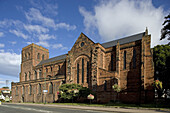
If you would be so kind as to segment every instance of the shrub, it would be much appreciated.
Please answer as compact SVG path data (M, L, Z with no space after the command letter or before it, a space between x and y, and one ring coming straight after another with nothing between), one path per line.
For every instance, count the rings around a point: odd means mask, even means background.
M60 86L59 91L58 93L57 91L58 96L61 101L67 102L71 102L71 99L73 103L73 99L75 101L77 101L81 98L82 100L82 98L87 100L87 96L90 94L94 94L89 88L85 87L81 86L83 85L75 84L64 84Z

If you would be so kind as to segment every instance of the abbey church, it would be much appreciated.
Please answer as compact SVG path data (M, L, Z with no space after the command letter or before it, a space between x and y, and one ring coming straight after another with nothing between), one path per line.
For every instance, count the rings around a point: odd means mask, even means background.
M146 103L154 101L154 91L152 85L154 78L154 67L151 48L150 47L151 39L151 35L149 35L146 28L146 31L141 33L104 43L96 43L92 41L89 37L82 33L80 35L71 49L67 54L62 55L51 58L49 58L49 51L45 47L39 46L35 44L31 44L23 48L22 49L22 57L20 77L20 81L16 83L12 83L12 101L15 102L37 102L37 103L46 101L50 103L55 102L59 99L57 93L61 84L71 84L73 83L82 85L91 89L96 93L96 101L100 103L106 103L117 98L117 92L114 91L112 86L117 83L121 90L119 93L119 101L127 103Z

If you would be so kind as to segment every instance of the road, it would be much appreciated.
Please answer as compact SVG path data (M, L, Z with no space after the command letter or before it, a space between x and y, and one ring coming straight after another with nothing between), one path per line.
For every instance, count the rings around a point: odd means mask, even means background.
M161 111L157 110L141 109L135 109L123 108L105 107L97 107L79 106L75 106L59 105L55 105L45 104L47 105L39 104L24 104L6 103L2 103L2 105L0 105L0 113L170 113L170 111Z
M52 106L38 105L26 105L10 104L6 104L2 103L4 104L0 105L0 113L107 113L109 112L98 111L88 110L74 109L68 108L70 109L66 108L61 108Z

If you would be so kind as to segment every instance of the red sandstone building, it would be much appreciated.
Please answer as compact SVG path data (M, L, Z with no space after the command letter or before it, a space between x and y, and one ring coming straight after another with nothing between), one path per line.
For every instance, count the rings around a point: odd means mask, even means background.
M121 39L108 42L102 44L94 42L82 33L80 35L70 51L66 54L49 59L49 51L43 47L33 44L27 46L22 49L22 59L20 77L20 81L17 83L12 83L12 102L44 102L46 99L46 102L54 102L58 100L57 92L61 84L68 83L73 83L80 84L87 87L91 88L96 93L98 102L108 102L114 99L116 94L112 88L113 85L116 84L121 88L121 92L119 94L119 98L121 102L132 103L141 103L152 102L154 98L154 91L152 87L152 84L154 80L154 68L151 49L150 50L151 37L146 28L145 32L123 38ZM46 97L42 90L46 90L47 92Z

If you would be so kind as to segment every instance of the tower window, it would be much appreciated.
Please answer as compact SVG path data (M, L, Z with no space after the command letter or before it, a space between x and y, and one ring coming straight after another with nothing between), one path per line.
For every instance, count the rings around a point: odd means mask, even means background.
M25 73L25 81L27 81L27 73Z
M136 66L136 50L134 48L133 53L133 67L135 70Z
M41 78L42 74L41 76L42 73L40 68L39 73L39 78Z
M29 80L31 80L31 72L29 72Z
M18 87L16 85L16 95L18 95Z
M46 72L48 72L48 68L46 68Z
M25 52L25 59L27 59L27 54Z
M52 71L52 66L51 68L51 73Z
M124 51L124 69L126 69L126 51Z
M79 83L79 64L77 62L77 83Z
M23 85L22 89L23 87L22 91L23 89L22 93L25 94L25 87Z
M28 53L28 59L30 59L30 53Z

